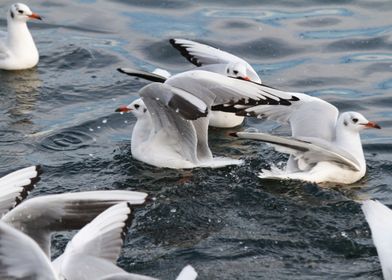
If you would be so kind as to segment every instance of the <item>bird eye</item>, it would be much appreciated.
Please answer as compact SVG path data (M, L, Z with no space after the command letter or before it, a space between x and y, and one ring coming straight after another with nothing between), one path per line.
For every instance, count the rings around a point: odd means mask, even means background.
M19 14L23 14L23 10L18 10Z
M353 118L352 120L355 124L356 122L357 124L358 120L357 118Z
M230 70L228 68L227 70L227 74L229 74Z
M238 74L238 70L234 70L233 72L236 76Z
M137 109L141 106L138 104L136 104L134 105L135 109Z

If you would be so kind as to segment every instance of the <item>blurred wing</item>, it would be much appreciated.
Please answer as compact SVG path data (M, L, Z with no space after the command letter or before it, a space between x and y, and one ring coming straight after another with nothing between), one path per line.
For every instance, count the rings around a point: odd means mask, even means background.
M73 230L81 228L92 220L99 214L111 206L120 202L128 202L132 205L139 205L144 204L148 194L139 192L125 191L92 191L88 192L70 193L36 197L25 201L4 216L2 220L25 233L35 240L49 257L50 255L50 238L52 233L58 231Z
M144 79L150 81L155 82L159 82L163 83L165 82L167 78L163 76L158 74L130 68L118 68L117 70L121 73L127 74L127 75Z
M387 207L381 203L377 201L368 200L363 202L362 206L362 210L368 223L371 230L372 236L373 241L377 250L381 265L383 273L384 279L392 279L392 215L392 211Z
M293 102L299 100L290 93L281 91L277 91L273 93L265 90L270 88L256 83L228 77L216 73L199 70L194 70L181 73L171 77L164 83L188 92L205 102L209 106L216 106L221 105L218 110L224 110L225 108L234 109L229 105L240 104L247 106L263 104L282 104L288 106Z
M59 273L67 278L68 270L75 270L74 264L74 260L77 259L78 266L83 267L86 265L82 262L85 258L92 257L106 260L114 264L115 264L120 254L122 245L126 234L127 228L131 223L132 219L131 212L131 205L127 203L120 203L109 208L100 214L92 221L81 229L68 243L63 255L55 260L55 268L60 269Z
M48 258L37 244L28 236L1 221L0 222L0 279L14 280L21 279L19 280L31 279L56 280L57 278L50 262Z
M212 47L207 45L184 39L170 39L171 45L175 48L190 62L195 65L199 67L213 64L222 65L226 65L231 62L240 62L246 65L247 73L249 78L253 81L259 83L261 82L259 77L256 72L251 65L241 58L229 53ZM210 71L220 73L220 70L211 69Z
M151 116L155 135L161 135L168 144L164 147L168 150L169 146L187 160L194 163L198 163L197 154L197 137L195 129L191 121L200 117L206 117L208 109L204 102L183 90L177 89L165 84L153 83L142 88L139 92Z
M261 133L238 132L234 135L241 138L257 140L283 147L283 149L277 148L278 151L294 155L298 159L302 160L309 165L311 164L315 164L321 161L330 161L342 164L355 171L360 171L360 165L356 159L350 154L338 148L330 143L322 143L316 139L307 139L308 141L300 140L302 139L289 138L267 134Z
M230 107L223 108L223 110L235 112L238 115L252 116L260 118L267 118L278 122L291 124L292 136L297 137L315 137L330 141L334 140L336 122L339 114L338 109L331 104L318 98L301 93L286 93L294 97L296 101L289 104L281 103L271 103L258 105L257 103L249 104L236 104ZM264 86L261 86L264 92L278 96L282 95L282 91Z
M183 268L179 275L177 276L176 280L194 280L196 279L198 275L194 268L191 265L187 265L187 266Z
M10 210L15 207L26 198L29 192L33 189L35 184L40 180L40 175L42 174L40 166L32 166L22 169L18 170L0 178L0 217L7 213Z

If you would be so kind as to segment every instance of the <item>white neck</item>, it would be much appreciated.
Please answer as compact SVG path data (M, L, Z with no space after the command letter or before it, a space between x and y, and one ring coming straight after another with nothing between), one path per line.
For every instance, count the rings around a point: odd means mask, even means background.
M28 55L37 55L38 57L38 52L31 34L25 21L13 20L8 14L7 21L7 32L8 30L7 39L7 44L9 48L13 50L13 55L18 56L25 56L27 48L29 51Z
M338 121L336 128L336 139L335 141L338 147L343 149L348 152L354 157L357 159L361 166L361 168L365 168L366 170L366 165L360 136L358 131L351 130L346 128L343 123Z

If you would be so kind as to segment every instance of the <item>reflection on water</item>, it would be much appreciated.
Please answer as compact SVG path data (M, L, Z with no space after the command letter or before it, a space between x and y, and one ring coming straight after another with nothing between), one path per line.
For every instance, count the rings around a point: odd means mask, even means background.
M194 265L203 279L381 279L381 272L368 229L356 199L377 198L388 204L392 204L391 176L392 172L391 151L392 130L391 111L391 17L392 7L389 1L323 1L319 0L295 1L190 1L170 0L158 1L95 0L65 1L27 3L46 18L44 22L29 24L41 55L37 69L17 72L0 72L0 173L35 163L42 164L45 171L42 180L33 194L98 189L123 189L148 191L153 201L135 211L136 219L127 238L119 264L128 271L155 276L161 279L174 279L180 268L189 263ZM241 157L246 160L243 166L220 169L170 170L151 167L133 159L130 152L131 130L136 120L131 114L117 114L113 111L121 104L128 104L137 97L137 91L147 82L127 77L117 72L115 68L127 66L149 70L159 67L177 73L193 67L169 45L168 39L177 36L200 41L234 53L250 61L266 85L325 98L343 111L358 110L371 120L379 122L384 129L365 132L362 136L368 172L365 178L352 186L319 185L294 182L263 181L258 179L257 173L272 163L286 162L287 156L274 152L270 146L230 138L226 130L212 130L209 135L211 148L216 155ZM243 129L287 134L287 127L272 122L248 119ZM54 253L59 253L72 234L61 233L54 238ZM0 9L6 11L13 0L0 2ZM0 12L0 27L6 27Z

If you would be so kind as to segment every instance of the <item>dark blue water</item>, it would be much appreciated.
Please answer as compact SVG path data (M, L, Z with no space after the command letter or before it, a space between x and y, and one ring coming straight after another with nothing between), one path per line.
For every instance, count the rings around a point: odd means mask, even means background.
M45 172L33 195L97 189L121 189L146 191L155 199L145 207L137 209L134 223L129 231L119 264L128 271L171 280L188 263L194 265L202 279L381 279L381 270L369 231L357 201L368 198L376 198L392 206L391 116L392 68L392 5L390 1L319 1L185 1L66 0L60 1L26 1L33 11L45 16L45 21L29 24L42 57L38 67L29 71L0 72L0 174L32 164L42 164ZM130 114L119 115L113 112L118 105L131 102L145 82L121 75L114 69L124 66L152 70L157 67L179 72L193 67L167 43L171 37L194 39L226 50L243 57L253 65L266 84L282 89L309 93L333 103L342 111L355 110L381 125L383 130L367 131L362 135L368 169L366 177L350 186L332 184L322 185L293 182L260 181L255 174L270 164L285 161L286 157L276 153L269 146L230 138L227 130L211 130L210 145L214 154L246 159L244 166L219 169L171 170L151 167L132 159L130 137L135 118ZM274 123L248 119L245 126L270 132L288 131ZM57 234L54 240L55 255L61 251L71 234ZM5 28L5 13L12 1L1 1L1 27Z

